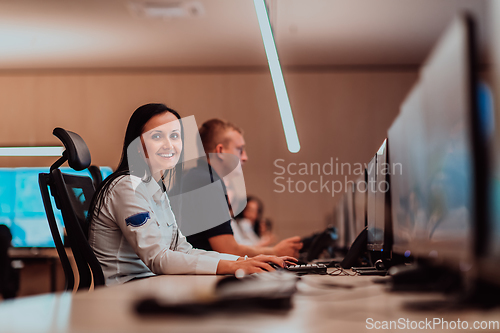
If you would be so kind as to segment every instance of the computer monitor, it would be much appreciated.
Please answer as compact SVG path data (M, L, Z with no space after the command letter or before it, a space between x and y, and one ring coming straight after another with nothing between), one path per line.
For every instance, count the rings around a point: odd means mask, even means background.
M489 121L483 123L495 126L491 129L492 139L490 150L490 161L489 196L487 201L489 205L488 211L489 215L483 229L478 232L478 244L483 245L478 248L478 260L479 258L478 277L482 280L500 287L500 268L498 264L500 261L500 133L498 129L500 128L500 110L498 104L500 100L500 43L499 39L500 17L500 3L492 0L490 8L492 21L491 39L492 45L491 50L493 91L488 92L484 87L479 92L480 109L484 119Z
M346 238L346 227L345 206L344 202L346 197L342 196L334 208L334 226L337 230L338 237L336 241L336 247L340 250L346 249L347 245L348 246Z
M396 194L395 203L399 202L392 214L399 220L395 223L398 227L407 222L400 221L401 215L410 216L409 240L408 249L419 260L465 272L472 268L476 235L476 228L484 213L480 200L485 198L485 184L481 178L484 174L483 146L478 138L479 134L476 91L477 88L473 23L471 18L466 15L462 15L454 20L440 39L421 69L419 82L411 104L408 112L402 112L401 117L393 126L390 131L389 143L391 159L403 161L402 169L409 168L408 178L400 177L399 182L408 182L404 187L401 183L395 187L401 192ZM393 149L392 142L401 139L402 135L406 136L406 146ZM399 212L402 201L405 205L406 215ZM400 152L402 148L408 150L406 156Z
M391 243L389 239L392 229L390 225L390 201L389 194L390 192L389 175L392 170L388 162L387 143L386 138L375 155L374 167L372 171L374 175L372 177L368 176L368 195L369 201L371 195L372 204L371 209L372 218L367 221L368 232L367 243L367 249L371 251L385 252L389 253L391 249L390 247Z
M400 107L400 113L388 130L388 148L390 152L390 163L392 170L390 177L391 205L392 229L393 239L392 252L407 257L411 256L410 242L415 236L416 226L425 223L424 207L426 207L428 198L422 186L425 182L426 158L425 132L422 108L421 93L421 87L418 82L412 89Z
M45 168L0 168L0 224L6 224L10 229L13 237L12 242L13 247L20 248L50 248L55 246L52 237L48 224L40 192L38 181L38 173L49 173L49 167ZM63 173L91 176L88 170L76 171L68 167L60 168ZM61 235L64 227L61 213L57 210L55 216ZM100 167L103 178L111 174L112 170L108 167ZM51 197L53 206L55 207L55 203Z
M355 230L354 207L353 196L354 195L353 191L353 187L354 183L349 182L346 186L346 191L344 195L345 227L345 231L346 247L349 248L354 241L356 237Z
M369 230L368 244L370 249L374 251L384 251L384 246L385 222L386 204L385 200L386 194L389 189L389 184L387 181L387 175L390 171L387 162L387 158L386 139L382 144L376 154L376 174L375 197L375 223Z
M377 155L375 154L368 164L367 169L367 218L368 238L367 249L373 251L377 249L376 242L376 233L375 229L377 224L376 223L376 183L377 167L376 163L377 159Z
M354 185L353 204L354 208L355 232L356 235L359 235L366 226L366 220L367 198L367 189L366 168L364 174L356 180Z

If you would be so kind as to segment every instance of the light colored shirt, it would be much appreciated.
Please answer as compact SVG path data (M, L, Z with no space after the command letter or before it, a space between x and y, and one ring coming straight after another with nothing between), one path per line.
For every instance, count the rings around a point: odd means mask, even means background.
M137 277L145 277L157 274L215 274L220 259L236 260L238 256L196 249L191 246L179 229L177 245L175 249L175 236L178 228L167 196L153 179L149 182L143 182L138 176L119 176L110 186L101 209L90 225L89 236L89 243L101 265L106 281L106 286L125 282Z
M252 246L258 245L261 240L258 235L254 231L252 222L245 218L243 218L237 221L231 219L231 226L233 230L234 237L236 242L240 244Z

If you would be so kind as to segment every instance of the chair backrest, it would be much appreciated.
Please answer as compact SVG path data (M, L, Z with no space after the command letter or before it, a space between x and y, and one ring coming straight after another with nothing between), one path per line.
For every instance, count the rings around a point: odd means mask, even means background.
M92 177L93 183L95 188L97 189L102 182L103 181L103 177L101 171L99 167L95 165L91 165L87 168L90 173Z
M82 170L88 167L91 161L89 150L82 138L74 133L57 127L53 133L61 140L66 148L61 158L52 165L49 173L43 173L39 175L39 182L45 209L52 234L66 277L66 289L73 290L75 278L58 231L53 208L50 201L49 192L54 198L57 207L61 212L66 230L67 238L77 266L79 279L78 290L88 290L92 284L96 286L104 285L104 276L100 265L87 241L88 227L86 217L95 189L91 177L63 174L58 168L67 160L69 166L76 170Z

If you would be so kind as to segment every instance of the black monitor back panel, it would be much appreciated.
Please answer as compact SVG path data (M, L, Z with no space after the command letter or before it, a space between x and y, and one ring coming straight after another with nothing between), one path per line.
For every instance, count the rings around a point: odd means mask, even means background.
M356 235L359 235L366 226L367 189L366 178L366 169L364 174L356 180L354 187L353 202L354 209L355 231Z
M368 164L367 171L367 188L367 228L368 232L367 237L367 249L373 251L379 250L379 242L377 229L376 214L376 204L377 182L376 178L377 174L377 155L375 154Z
M346 230L346 244L349 249L356 238L358 234L356 232L356 223L354 213L354 183L348 183L346 187L346 191L344 195L345 226Z
M334 227L336 227L337 231L338 238L336 244L338 249L346 249L348 245L346 238L346 230L345 211L344 202L345 198L342 196L335 206L334 209Z

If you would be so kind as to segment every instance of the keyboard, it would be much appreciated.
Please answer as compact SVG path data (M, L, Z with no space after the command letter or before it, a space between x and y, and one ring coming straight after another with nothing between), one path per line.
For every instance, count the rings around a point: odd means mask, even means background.
M323 264L305 264L301 265L290 265L286 267L285 266L285 270L301 275L308 274L327 274L327 266Z
M223 277L217 283L212 293L199 293L188 299L171 299L161 293L138 301L136 305L136 311L140 314L166 313L192 315L198 316L205 313L211 313L219 311L223 313L230 311L244 311L245 313L249 311L259 311L271 309L289 310L292 306L291 298L297 290L296 285L300 277L283 270L252 274L239 278L232 276Z

